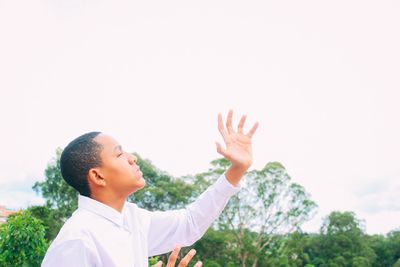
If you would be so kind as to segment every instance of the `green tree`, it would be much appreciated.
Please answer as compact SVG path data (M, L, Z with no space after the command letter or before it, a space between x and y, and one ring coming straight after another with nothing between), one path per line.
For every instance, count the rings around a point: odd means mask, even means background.
M334 211L326 217L321 227L319 239L317 246L318 246L316 258L318 258L319 262L315 262L316 265L325 266L342 266L346 267L365 266L363 267L373 266L376 256L373 250L368 245L368 241L362 227L362 222L356 218L354 212L342 212Z
M399 262L400 258L400 230L396 230L388 233L387 238L387 243L388 243L387 247L389 251L390 258L392 259L391 264L394 264Z
M60 167L60 157L63 149L57 148L55 157L50 161L45 170L45 180L41 182L36 182L33 187L34 191L42 195L46 200L46 205L50 208L55 208L57 211L56 217L61 219L65 219L71 216L72 213L77 207L78 192L73 188L66 183L62 177Z
M308 253L307 249L310 245L315 235L311 234L303 233L299 231L295 231L295 232L280 236L276 237L278 243L283 244L282 250L280 249L279 253L275 253L273 258L269 258L268 262L270 266L282 267L284 266L297 267L301 267L305 266L310 263L310 257Z
M1 225L0 230L0 265L6 267L17 266L32 267L39 266L46 251L48 246L45 236L45 229L40 220L34 218L29 211L24 211L10 216L5 224Z
M374 251L376 255L376 259L374 264L372 265L375 267L382 267L391 266L394 264L395 260L394 255L392 255L392 251L391 251L388 239L383 235L373 235L367 237L368 246L372 248Z
M393 266L397 263L400 258L400 230L395 230L390 232L386 236L380 235L375 235L368 237L368 241L369 245L374 251L377 256L375 261L374 266L379 267Z
M142 189L136 192L129 197L129 201L136 203L140 207L150 210L166 210L182 208L191 200L196 187L181 178L175 178L154 166L150 160L144 159L139 155L135 153L137 160L137 164L139 165L144 177L146 181L146 186Z
M277 233L289 233L298 229L306 221L312 217L316 208L316 204L311 200L302 186L292 182L283 165L277 162L268 163L263 169L248 172L243 182L242 189L230 201L223 213L219 221L219 229L231 230L234 234L235 238L235 244L241 266L251 266L256 267L260 263L268 265L268 259L272 259L284 249L285 243L277 242ZM215 171L209 170L213 177L220 175L229 165L225 159L220 159L212 162L213 167Z
M52 209L47 206L32 206L27 209L32 215L33 216L38 219L42 222L45 228L46 232L45 236L48 241L52 241L55 238L63 224L63 218L58 217L62 214L59 213L57 209Z
M235 241L234 234L230 231L224 231L220 230L218 231L212 228L210 228L201 239L194 244L193 248L196 249L197 253L198 260L204 261L206 259L211 260L215 263L217 263L221 266L225 266L229 264L236 267L239 263L237 257L237 251L231 246Z

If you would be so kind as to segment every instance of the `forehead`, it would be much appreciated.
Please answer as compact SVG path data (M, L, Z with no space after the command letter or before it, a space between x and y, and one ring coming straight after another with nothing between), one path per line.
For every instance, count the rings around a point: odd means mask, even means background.
M120 145L117 140L116 140L112 137L109 135L105 134L101 133L103 134L99 134L94 140L98 143L103 147L102 152L109 153L111 153L120 148Z

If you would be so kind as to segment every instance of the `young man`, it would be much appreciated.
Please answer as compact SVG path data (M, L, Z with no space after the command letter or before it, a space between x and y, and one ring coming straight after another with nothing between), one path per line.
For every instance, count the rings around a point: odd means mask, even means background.
M125 202L128 196L145 186L145 181L133 155L124 151L118 142L108 135L97 132L87 133L73 140L63 151L60 162L63 178L80 193L78 201L78 208L66 222L49 248L41 266L88 266L121 267L128 266L143 267L148 266L148 257L168 252L177 246L190 246L201 237L214 220L218 217L232 195L238 191L238 183L252 163L252 152L251 139L257 128L257 122L246 135L243 131L246 117L242 116L236 132L232 126L233 111L229 111L225 128L220 113L218 117L218 127L227 148L217 143L217 151L232 163L229 169L195 201L184 209L164 212L152 212L139 208L133 203ZM179 266L185 267L195 253L193 249L181 262ZM179 247L172 253L167 267L174 266ZM196 267L202 264L197 262Z

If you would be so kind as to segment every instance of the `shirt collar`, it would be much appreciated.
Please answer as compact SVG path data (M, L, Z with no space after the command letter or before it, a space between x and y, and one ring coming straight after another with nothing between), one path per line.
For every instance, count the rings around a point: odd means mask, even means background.
M78 208L84 209L96 214L112 222L121 227L123 227L123 213L125 208L125 204L124 206L121 213L107 205L100 202L91 198L80 195L78 197Z

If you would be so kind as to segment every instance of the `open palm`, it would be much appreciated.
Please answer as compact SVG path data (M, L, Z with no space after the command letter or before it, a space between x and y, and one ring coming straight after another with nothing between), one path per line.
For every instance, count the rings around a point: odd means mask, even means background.
M232 122L233 112L231 109L228 114L226 122L226 127L224 127L221 113L218 116L218 128L223 138L226 147L225 148L217 142L217 151L222 155L228 160L230 161L232 165L245 168L249 168L252 163L253 158L252 155L252 137L256 131L259 123L255 123L254 125L246 135L243 130L246 119L245 115L242 116L238 125L237 131L236 132L232 126Z

